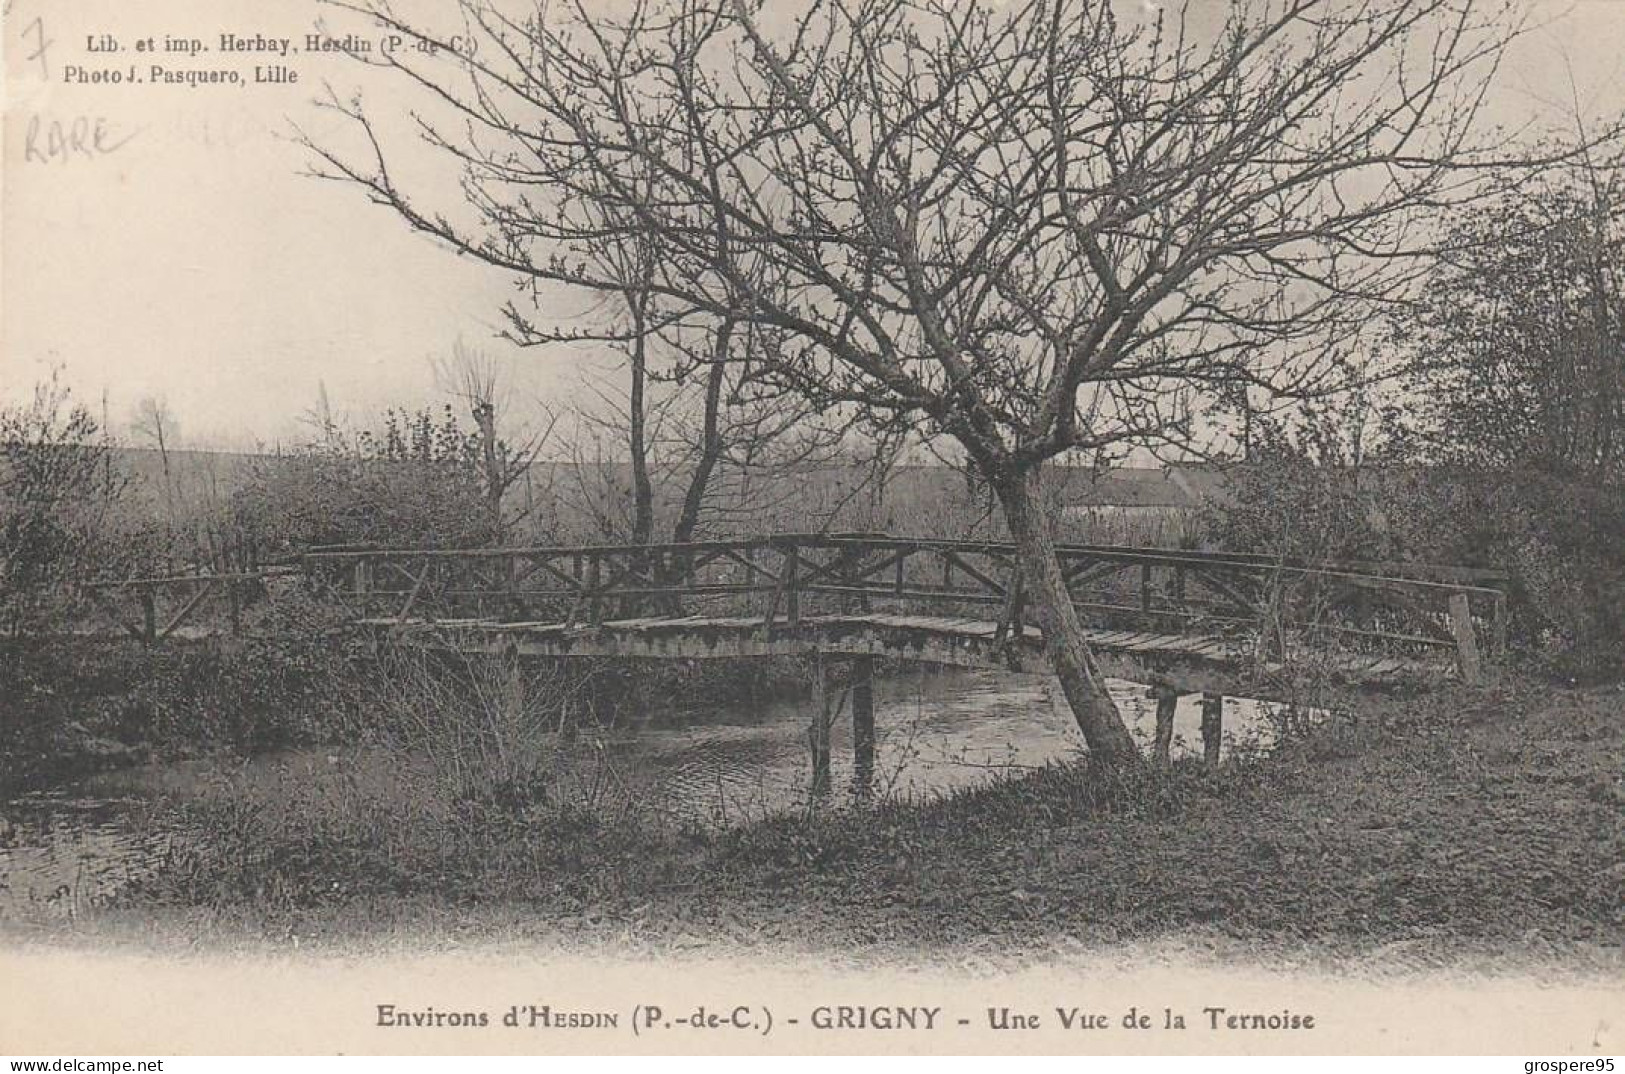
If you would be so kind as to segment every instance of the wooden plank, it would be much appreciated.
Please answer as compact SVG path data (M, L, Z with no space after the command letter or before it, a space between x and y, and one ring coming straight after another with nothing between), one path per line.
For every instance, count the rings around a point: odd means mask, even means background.
M1005 597L981 590L957 590L950 592L932 589L906 589L901 596L945 603L997 604L1005 601ZM888 596L899 596L890 587L845 585L822 583L802 586L802 592L875 597Z
M406 621L416 603L432 569L432 565L427 562L423 564L422 574L414 579L411 590L404 605L401 609L397 617L402 622Z
M1230 607L1240 611L1249 619L1257 618L1253 600L1249 598L1212 571L1199 570L1191 574L1191 580L1227 601Z
M531 568L516 578L516 586L532 577L538 570L543 571L555 577L565 584L567 589L561 592L566 595L571 595L580 593L582 587L580 577L575 577L561 569L554 566L550 561L537 559L533 562Z
M963 572L980 583L998 597L1003 598L1006 593L1006 585L974 567L960 555L952 551L946 554L949 561Z
M1124 643L1133 636L1134 632L1128 631L1087 631L1086 636L1091 644L1108 647L1118 646Z
M211 591L213 587L210 583L202 587L183 605L157 633L157 638L167 638L174 632L197 607Z
M780 576L759 565L749 549L742 552L729 549L722 553L726 558L737 564L745 567L747 572L746 586L753 589L757 587L756 576L760 575L766 578L770 583L777 584L781 581Z
M1267 570L1331 574L1352 573L1434 584L1492 589L1506 584L1510 577L1505 571L1461 566L1377 561L1314 561L1252 553L1214 552L1154 547L1089 544L1059 546L1057 552L1064 565L1086 558L1111 557L1121 564L1151 563L1172 565L1221 566L1251 573ZM1011 555L1013 547L1009 542L967 541L894 537L882 534L778 534L774 535L647 546L661 552L695 553L719 549L754 549L798 543L810 547L837 548L855 546L871 549L903 549L913 553L950 549L960 554ZM623 545L593 545L585 546L526 546L465 550L334 547L311 550L304 558L312 560L345 561L367 556L412 556L434 558L484 558L518 554L564 556L579 553L613 553L625 550Z
M128 621L117 607L100 592L99 588L87 588L87 594L95 605L101 609L115 624L123 629L134 639L138 641L145 641L142 630L136 625Z
M804 617L798 630L781 629L764 635L756 617L646 617L615 621L598 628L557 623L513 624L483 619L436 623L418 620L404 625L390 619L370 621L387 633L407 642L474 652L498 652L501 644L518 644L525 653L555 657L736 658L776 655L809 655L821 652L890 656L965 667L1005 667L1009 661L988 643L996 631L996 623L958 618L871 614ZM1114 650L1154 654L1166 659L1231 662L1245 655L1226 640L1121 631L1094 632L1120 642ZM1341 675L1352 681L1380 681L1405 675L1438 674L1444 669L1391 657L1340 657L1334 662ZM1024 636L1024 645L1036 646L1041 636L1034 630Z
M1098 561L1091 557L1078 560L1075 567L1068 570L1063 560L1063 577L1069 589L1075 586L1081 586L1124 569L1124 564L1110 561Z

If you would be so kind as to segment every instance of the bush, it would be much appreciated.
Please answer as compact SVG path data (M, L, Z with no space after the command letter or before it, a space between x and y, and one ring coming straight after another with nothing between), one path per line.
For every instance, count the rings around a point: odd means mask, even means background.
M1591 480L1564 469L1531 465L1498 468L1455 466L1324 467L1287 457L1241 469L1230 483L1231 502L1208 507L1208 532L1222 547L1310 559L1379 560L1489 568L1510 573L1508 645L1561 674L1591 678L1625 673L1625 486Z
M492 544L500 537L500 520L493 518L485 497L472 435L461 430L449 409L437 424L426 410L413 415L388 414L381 433L362 432L351 442L334 428L327 429L323 439L295 453L261 461L230 505L233 531L263 556L273 557L320 545L369 545L389 547L472 547Z
M112 468L106 443L98 438L100 429L85 407L71 403L70 392L53 377L37 386L28 406L0 408L0 629L14 635L36 628L61 594L62 583L85 571L97 550L106 512L125 487L122 476Z
M251 752L342 740L353 735L363 698L352 683L354 652L331 636L308 634L217 640L149 649L131 641L65 641L48 646L9 644L0 650L0 758L5 761L5 777L20 784L47 776L65 776L118 761L124 764L148 754L173 756L220 748Z
M1552 665L1552 671L1591 678L1625 673L1625 486L1593 481L1563 470L1531 465L1496 469L1441 468L1413 473L1392 488L1390 515L1410 558L1505 569L1511 573L1509 643Z

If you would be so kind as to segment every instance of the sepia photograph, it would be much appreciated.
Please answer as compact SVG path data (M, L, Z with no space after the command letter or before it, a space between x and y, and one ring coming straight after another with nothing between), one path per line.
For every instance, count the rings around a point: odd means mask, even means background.
M0 1050L9 1056L708 1054L1506 1055L1610 1071L1625 1030L1625 0L4 0L4 137L0 193Z

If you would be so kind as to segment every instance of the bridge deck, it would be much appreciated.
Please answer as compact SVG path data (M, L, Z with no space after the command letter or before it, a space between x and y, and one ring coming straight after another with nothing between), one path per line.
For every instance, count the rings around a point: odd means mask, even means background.
M870 656L972 668L1043 668L1043 636L1035 626L1001 633L999 624L978 619L875 613L803 616L797 623L765 624L760 617L673 616L614 619L595 625L554 622L504 622L486 619L363 619L359 625L386 633L397 640L467 652L516 652L524 656L692 659L806 655L816 652ZM1252 646L1248 640L1215 636L1088 628L1084 635L1094 651L1129 657L1187 680L1192 689L1208 688L1213 680L1202 675L1245 665ZM1448 662L1355 652L1317 653L1311 658L1344 682L1375 685L1455 672Z
M243 609L293 585L392 640L546 656L706 658L836 653L976 667L1040 666L1044 639L1033 625L1020 559L1010 543L927 539L876 534L780 534L670 545L433 549L343 549L310 551L284 574L171 576L86 583L81 590L109 621L147 645L206 626L240 632ZM1354 684L1452 673L1475 684L1505 650L1506 576L1477 568L1284 560L1250 554L1072 544L1055 550L1063 581L1096 651L1128 658L1158 673L1199 667L1210 681L1296 678L1300 662ZM1288 654L1272 666L1255 658L1256 638L1282 639Z

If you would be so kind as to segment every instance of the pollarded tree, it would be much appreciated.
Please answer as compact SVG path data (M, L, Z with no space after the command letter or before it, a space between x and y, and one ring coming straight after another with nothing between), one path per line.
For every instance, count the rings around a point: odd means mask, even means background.
M1008 5L937 0L806 0L789 12L756 0L576 0L510 13L500 0L463 0L456 23L437 25L377 0L337 5L418 44L378 59L423 92L416 130L465 172L454 201L441 204L389 120L338 94L326 103L355 122L350 133L307 139L321 175L359 186L414 227L523 278L624 295L627 284L595 264L605 242L635 240L652 249L647 287L668 332L736 322L776 332L782 341L757 370L816 403L952 439L999 497L1052 663L1092 752L1107 758L1133 755L1134 745L1095 669L1038 501L1045 462L1066 451L1183 443L1207 400L1242 383L1274 395L1313 394L1341 380L1338 349L1324 345L1416 273L1420 230L1431 207L1464 196L1478 101L1508 32L1474 0L1241 0L1206 32L1175 17L1120 18L1113 0L1022 0Z
M475 424L475 432L466 442L472 449L490 531L499 545L522 524L535 524L531 506L519 507L510 505L510 494L528 475L552 434L557 417L547 412L535 426L519 426L511 436L503 435L509 421L514 394L494 356L465 346L459 341L447 356L433 362L437 382L465 403Z

